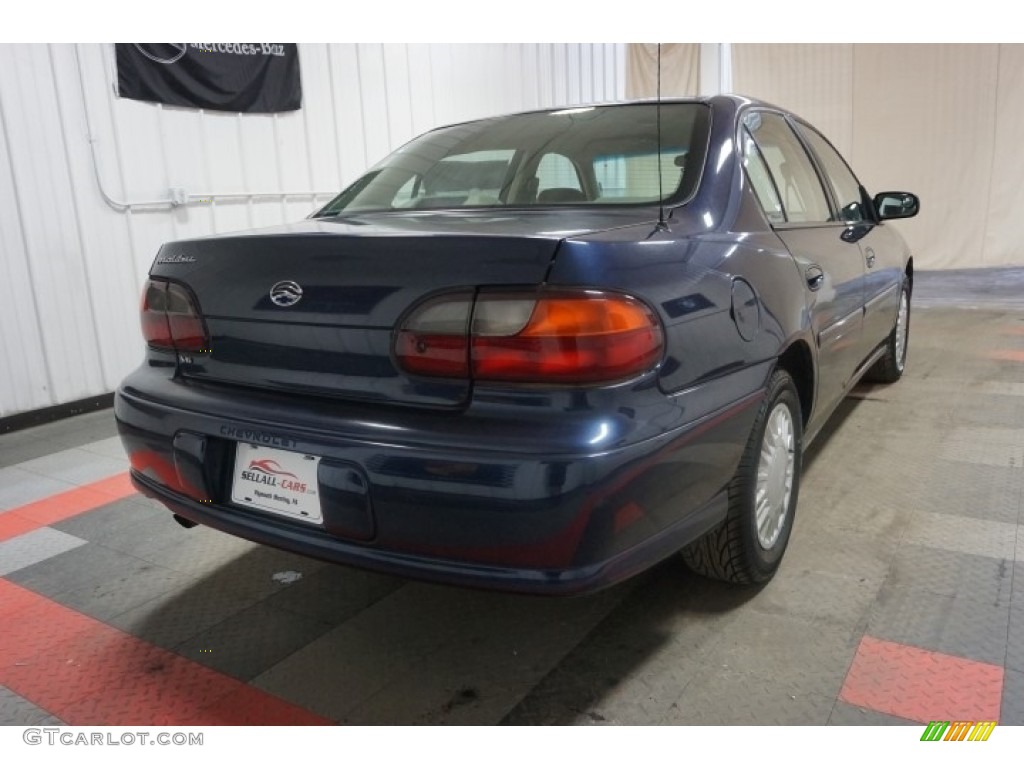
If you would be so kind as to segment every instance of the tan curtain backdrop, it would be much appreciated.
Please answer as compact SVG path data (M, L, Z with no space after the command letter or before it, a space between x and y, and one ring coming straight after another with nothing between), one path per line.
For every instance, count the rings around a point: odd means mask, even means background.
M700 80L700 43L667 43L661 45L661 91L663 97L693 96L699 94ZM657 44L628 44L627 53L626 98L654 98L657 94Z
M758 97L787 108L813 122L848 159L852 148L853 106L853 45L731 45L733 60L733 87L735 92Z
M733 44L733 90L792 109L822 130L846 156L870 192L907 189L922 196L922 212L917 218L897 223L914 252L916 268L959 268L1024 264L1024 153L1020 148L1020 125L1024 124L1024 46L987 44L843 45Z

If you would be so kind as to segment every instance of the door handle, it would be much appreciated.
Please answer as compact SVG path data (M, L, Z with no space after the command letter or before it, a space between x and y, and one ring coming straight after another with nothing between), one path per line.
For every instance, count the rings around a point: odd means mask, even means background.
M816 291L820 289L824 282L824 271L817 265L810 265L805 271L805 278L808 286L811 291Z
M865 251L865 256L867 267L873 267L874 262L876 257L875 253L872 248L868 247Z

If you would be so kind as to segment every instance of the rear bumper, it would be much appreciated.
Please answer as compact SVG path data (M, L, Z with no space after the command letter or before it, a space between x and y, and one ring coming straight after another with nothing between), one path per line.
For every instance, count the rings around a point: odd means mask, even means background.
M476 435L477 445L468 444L465 432L450 440L443 425L472 421L462 416L437 417L431 443L421 439L427 431L410 429L412 439L385 422L370 422L366 411L352 406L347 415L336 411L317 424L309 420L309 404L269 403L265 397L234 391L226 401L214 392L179 386L180 398L170 384L150 393L141 388L148 374L141 374L116 392L115 413L137 488L185 518L237 536L325 560L416 579L525 593L576 594L600 589L623 580L664 559L721 522L727 509L724 489L738 463L762 394L760 388L653 436L594 453L568 451L540 433L532 445L504 438L498 421ZM319 481L324 519L320 526L236 506L230 500L235 443L237 439L320 456ZM509 418L508 432L522 431L522 419ZM692 393L693 402L701 404L702 393ZM738 391L718 382L719 391ZM675 412L689 412L676 402Z
M282 525L279 521L211 507L174 492L133 471L131 477L133 484L143 494L160 501L175 513L187 519L236 536L319 559L412 579L462 586L531 594L576 595L594 592L625 580L666 558L722 521L726 512L727 499L724 491L658 535L601 562L558 569L543 569L494 565L428 557L374 548L339 539L312 527Z

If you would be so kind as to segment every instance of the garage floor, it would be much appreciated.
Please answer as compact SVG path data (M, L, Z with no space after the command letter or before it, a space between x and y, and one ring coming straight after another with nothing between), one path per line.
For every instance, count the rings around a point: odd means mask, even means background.
M0 724L460 723L877 724L966 719L1024 723L1024 270L918 276L907 376L892 387L860 386L809 452L794 536L778 577L762 589L730 587L700 579L672 561L613 590L580 600L513 597L411 583L325 564L252 544L205 528L181 529L162 508L132 493L109 410L0 437Z

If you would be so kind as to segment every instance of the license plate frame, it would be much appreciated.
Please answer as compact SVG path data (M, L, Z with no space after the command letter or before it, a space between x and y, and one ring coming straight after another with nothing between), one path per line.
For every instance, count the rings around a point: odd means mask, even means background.
M322 525L323 519L317 477L321 457L243 442L238 442L236 447L231 486L231 501L239 506L314 525Z

